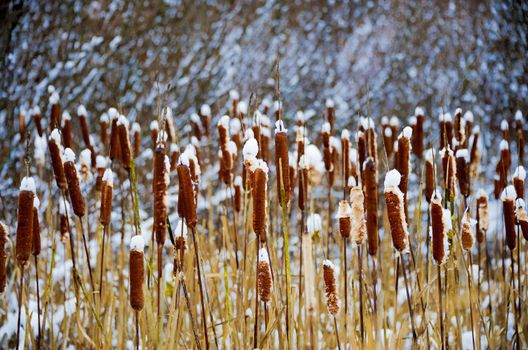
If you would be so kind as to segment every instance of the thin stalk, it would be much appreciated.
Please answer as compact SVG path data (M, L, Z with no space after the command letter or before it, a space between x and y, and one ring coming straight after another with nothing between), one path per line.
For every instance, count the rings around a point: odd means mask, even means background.
M519 224L517 224L517 240L518 244L517 249L517 277L518 281L517 286L518 284L517 306L518 318L519 322L517 324L522 321L522 311L521 302L522 298L521 289L522 289L521 282L521 269L520 256L521 244L520 231ZM517 330L517 350L520 350L521 342L521 338L519 333ZM513 263L513 258L512 261Z
M38 326L37 347L37 349L40 349L41 331L41 317L40 296L39 284L38 269L38 259L37 255L34 255L35 264L36 278L36 284L37 302L37 306Z
M361 246L358 245L357 249L358 251L359 273L359 293L360 315L360 324L361 340L362 346L364 343L364 321L363 300L363 283L362 262L362 251Z
M441 349L443 350L445 349L445 345L444 340L445 342L444 331L443 312L442 295L441 274L441 266L437 264L437 270L438 288L439 308L440 329L441 337Z
M135 329L136 333L135 334L136 346L136 350L139 350L139 317L138 315L139 313L136 309L135 314Z
M195 256L197 267L198 280L200 292L201 305L202 313L202 319L204 331L205 343L206 349L209 349L209 342L207 328L207 321L205 305L204 300L204 294L202 282L200 263L198 248L196 237L195 228L192 226L191 230L193 237L193 242L194 246Z
M301 209L301 228L299 231L299 242L300 246L299 263L299 272L298 281L299 289L298 312L298 322L297 339L298 347L301 347L301 332L300 330L302 318L302 307L301 309L302 303L302 286L303 256L303 240L305 216L305 211Z
M337 340L338 350L341 350L339 335L338 330L337 321L335 315L333 317L334 323L334 327L336 339Z
M24 284L24 265L21 265L20 268L21 269L20 280L19 299L18 302L19 302L18 309L17 332L16 339L16 349L18 350L19 349L20 329L21 313L22 305L23 292Z
M105 243L105 239L108 226L106 223L103 227L102 247L101 250L102 250L101 255L100 275L99 284L99 293L101 304L102 302L103 283L104 267L104 263Z
M511 284L513 288L513 298L512 302L513 304L513 308L515 312L515 319L516 317L515 323L516 345L516 349L520 349L520 341L519 326L520 319L517 306L515 294L515 267L514 254L513 250L510 250L511 258ZM520 284L518 287L519 287L520 290ZM519 308L520 310L520 306L519 304Z
M253 344L253 348L256 349L258 348L258 323L259 319L258 314L259 309L258 306L258 279L257 275L259 260L259 238L257 235L256 242L257 246L256 253L257 257L256 261L255 288L255 314L254 331Z
M345 343L344 346L346 350L347 348L347 323L348 307L348 303L347 272L347 267L346 250L346 246L347 240L348 239L344 238L343 243L343 252L344 274L344 288L345 302L344 323L344 328L345 332L344 339Z
M93 292L95 288L90 260L90 257L88 248L86 238L84 231L83 222L83 217L78 216L80 222L81 232L82 235L84 248L86 256L87 264L88 267L90 280L92 288L92 295L94 303L95 303L95 296Z
M408 285L406 268L405 267L402 256L398 257L401 261L401 269L403 273L406 292L407 298L407 303L408 305L411 322L413 337L413 341L416 342L417 340L417 335L415 325L413 312L411 300L411 296L410 291Z
M468 290L469 294L470 312L471 327L472 337L472 341L473 349L476 349L475 337L474 324L473 308L472 297L472 287L471 289L472 283L472 258L471 251L468 251L469 266L468 273Z

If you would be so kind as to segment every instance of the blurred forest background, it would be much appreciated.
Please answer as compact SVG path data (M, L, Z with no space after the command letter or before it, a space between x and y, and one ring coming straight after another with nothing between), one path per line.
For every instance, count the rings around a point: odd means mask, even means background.
M81 102L87 107L94 131L100 115L111 106L118 106L147 133L150 121L156 118L160 90L173 108L178 128L185 124L202 103L211 104L214 117L224 112L230 89L236 88L246 102L252 91L259 99L274 92L277 62L279 62L280 86L286 117L292 118L298 109L314 111L317 116L323 112L325 98L332 97L336 103L338 125L354 126L357 113L370 114L377 121L383 115L396 115L404 119L419 105L424 106L428 115L436 118L440 109L453 110L457 107L473 110L477 120L497 127L502 118L513 120L513 112L519 108L526 113L528 90L528 3L523 1L349 1L196 1L158 0L128 1L116 0L66 1L7 1L0 5L1 22L0 49L1 66L0 99L0 148L0 182L10 177L24 151L18 132L18 114L38 105L46 118L49 112L47 86L52 83L60 93L62 108L74 112ZM29 114L26 122L30 133L32 126ZM320 123L319 118L312 118L307 124Z

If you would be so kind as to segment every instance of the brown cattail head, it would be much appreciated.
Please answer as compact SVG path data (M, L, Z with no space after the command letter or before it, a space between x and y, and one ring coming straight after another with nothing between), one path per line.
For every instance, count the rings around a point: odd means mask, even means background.
M34 106L36 107L33 107L32 112L33 120L37 129L37 130L39 137L42 137L43 133L43 131L41 119L41 112L39 107L38 106Z
M96 160L96 173L97 171L96 181L95 188L96 186L96 191L101 191L102 181L103 176L106 168L106 159L105 157L101 155L97 155Z
M470 150L470 178L477 178L479 170L481 154L479 147L480 128L477 124L473 129L469 142L471 147Z
M339 207L337 215L338 222L339 226L339 230L341 235L344 239L348 239L350 236L352 228L351 215L351 209L350 205L347 200L341 200L339 203Z
M376 163L372 157L368 157L363 167L365 181L364 188L366 208L366 221L367 225L368 247L369 254L372 256L376 256L378 249L378 192ZM353 210L356 202L351 199Z
M331 133L332 133L334 129L335 115L335 104L333 100L329 98L329 99L326 100L327 114L327 119L330 124L331 128Z
M202 122L202 124L204 131L206 137L209 138L210 132L209 123L210 125L210 120L212 115L210 106L206 104L203 104L200 108L200 115Z
M266 242L267 215L267 192L268 168L265 162L259 160L254 169L253 182L253 230L260 239L261 242Z
M26 129L26 112L25 110L21 110L19 114L19 131L21 143L25 142L24 141Z
M110 153L110 158L113 162L116 159L121 159L121 150L120 139L118 131L118 126L117 124L119 116L119 112L114 108L110 108L108 113L111 120L110 141L110 148L109 155Z
M177 224L176 228L174 232L175 238L175 249L180 250L185 250L186 248L186 242L188 234L188 228L184 221L180 219Z
M102 178L101 194L100 217L100 221L102 225L108 225L111 220L112 201L113 195L113 173L111 169L106 169Z
M448 145L452 150L453 128L452 118L450 113L440 113L439 121L440 135L440 149L442 149Z
M438 192L435 191L431 200L430 208L431 222L431 232L432 244L433 258L436 264L440 265L444 263L449 255L448 233L451 229L451 220L449 211L442 208L441 198Z
M151 135L153 144L156 145L156 144L158 140L159 128L159 124L157 120L153 120L150 124Z
M158 246L163 246L166 234L166 223L168 212L168 191L170 166L168 158L165 153L165 145L160 142L155 150L154 159L153 184L154 206L153 212L154 218L154 229Z
M441 157L444 176L444 185L446 190L447 196L447 201L456 196L456 162L454 154L452 150L448 147L447 149L443 149L439 152Z
M323 146L325 147L329 147L330 145L331 127L330 123L328 122L323 123L323 124L321 133L323 141Z
M287 129L284 128L283 120L279 120L276 122L275 137L275 163L277 174L277 180L278 196L281 207L287 207L289 202L290 196L289 192L291 188L289 181L289 163L288 144Z
M503 191L501 195L501 199L503 203L503 209L504 221L506 237L506 243L510 250L515 249L516 244L515 221L515 207L514 203L516 196L515 189L512 185L508 185Z
M502 170L505 174L506 178L507 178L511 164L511 153L508 141L504 138L500 143L500 159Z
M61 126L61 114L60 101L59 94L55 91L53 91L49 99L49 102L51 106L50 117L50 121L49 126L51 130L52 130Z
M416 107L414 116L416 119L413 130L412 137L412 148L414 153L418 158L422 158L424 149L424 125L423 127L425 115L424 110L420 107Z
M463 145L465 141L465 121L463 118L462 113L462 109L458 107L455 111L454 116L454 121L453 126L454 132L454 136L457 141L458 145Z
M68 148L72 148L73 147L72 126L71 119L71 115L67 112L69 111L64 111L62 115L62 135L64 143L64 146Z
M40 204L39 198L35 196L34 200L33 213L33 222L32 245L32 253L34 256L38 256L40 254L41 250L41 238L40 225L39 220L38 211Z
M133 136L133 154L134 158L138 157L141 151L141 128L139 123L135 122L134 121L131 128L131 132Z
M173 142L170 146L170 161L171 167L170 171L172 172L175 171L177 166L179 157L180 155L180 151L178 145L174 143Z
M343 183L344 181L343 187L346 187L348 178L350 177L350 136L348 130L344 129L341 134L341 144L342 156L341 163L343 178Z
M299 164L298 187L298 205L300 210L302 211L306 209L306 203L308 195L308 174L309 168L305 160L304 154L300 159Z
M165 121L165 126L164 130L167 136L167 140L170 142L175 142L176 140L176 132L174 123L174 119L172 111L172 108L168 106L165 106L162 111L163 120Z
M180 198L181 200L181 210L186 221L187 226L191 228L195 227L197 223L196 204L195 199L193 182L191 172L189 165L192 164L189 158L185 152L180 156L179 163L177 167L178 181L179 185L179 189L182 193Z
M431 196L433 195L435 184L435 178L434 155L434 150L431 148L426 151L425 158L425 192L424 192L427 202L430 203L431 201Z
M366 137L364 133L358 130L357 135L357 151L358 155L357 159L360 166L359 168L360 172L361 182L364 183L363 170L361 165L364 163L367 157L367 142Z
M52 166L57 185L61 190L65 190L67 187L67 183L65 175L64 166L62 158L61 146L60 141L60 134L58 129L54 129L51 133L50 137L48 141L48 146L50 153L50 157L52 162Z
M269 256L268 256L266 248L261 248L259 251L259 259L257 269L258 288L258 292L260 300L264 302L268 302L271 297L271 293L273 286L273 281L271 272Z
M477 211L476 215L477 225L477 231L476 235L478 243L482 243L484 241L489 225L488 200L488 195L481 189L477 194Z
M200 141L202 138L203 134L202 134L200 117L199 116L197 113L192 113L191 116L191 120L193 127L194 134Z
M100 122L100 135L103 146L106 149L108 141L108 128L110 124L110 119L107 113L105 112L101 115Z
M242 207L243 185L242 178L241 176L237 176L234 181L234 202L235 210L238 214L241 211Z
M361 245L365 243L367 239L367 226L365 220L365 214L364 203L365 201L363 192L360 187L351 182L352 186L350 190L350 204L349 209L350 229L352 236L352 241L357 245ZM341 210L341 204L340 207Z
M81 129L84 142L87 148L91 148L91 144L90 135L87 119L87 112L85 107L81 104L78 108L77 110L77 114L81 125Z
M462 247L465 251L469 251L473 248L474 242L474 232L473 234L474 228L475 220L472 219L470 215L469 210L466 210L461 221L461 239Z
M337 289L335 271L335 267L333 263L329 260L323 260L323 277L325 285L325 290L327 307L330 314L335 315L339 310L339 299L337 293Z
M32 243L33 225L34 221L33 217L34 211L34 201L36 190L34 179L30 177L24 177L20 187L18 203L18 216L16 236L16 254L17 260L20 265L26 265L32 252Z
M456 172L460 190L461 196L468 197L470 193L469 162L469 154L467 150L462 148L457 150L456 155Z
M68 191L72 205L74 213L79 217L84 216L85 212L84 200L81 192L77 170L75 164L75 154L70 148L66 148L64 152L64 170L68 186Z
M520 198L516 200L516 219L521 229L523 236L525 240L528 240L528 215L525 208L525 204L524 200Z
M132 159L132 152L130 142L129 131L128 129L129 123L127 119L124 115L120 115L117 122L117 129L119 138L119 142L121 151L121 161L124 168L129 171L131 169Z
M404 211L404 195L399 187L401 179L400 173L395 168L387 173L384 184L385 189L384 190L385 198L393 245L396 250L401 253L406 253L409 248L408 236L409 236L406 219Z
M145 275L144 258L144 241L141 235L137 235L132 237L130 245L129 261L130 303L133 309L140 312L144 306L144 300L143 287Z
M2 222L0 222L0 293L3 293L5 291L6 281L7 253L5 249L5 245L8 239L8 227Z
M401 179L399 187L406 198L408 186L408 178L410 173L411 167L410 159L411 149L411 145L410 141L412 136L412 127L406 127L403 131L398 138L397 165L396 169L401 175Z
M225 169L229 174L229 170L233 168L233 163L231 153L228 146L229 140L229 123L230 121L229 116L225 115L219 120L217 126L219 134L219 139L221 155L222 161Z
M523 166L521 165L516 168L516 169L513 175L513 184L515 188L516 192L518 198L524 199L524 184L526 176L526 172Z

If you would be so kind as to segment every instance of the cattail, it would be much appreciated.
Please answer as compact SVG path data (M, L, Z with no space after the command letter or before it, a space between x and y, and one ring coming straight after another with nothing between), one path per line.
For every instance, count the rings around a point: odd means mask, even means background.
M422 158L424 149L424 125L423 127L425 115L424 110L420 107L416 107L415 110L414 116L416 119L415 125L413 129L412 138L412 148L414 153L418 158Z
M243 170L242 177L244 189L249 190L247 189L252 188L253 180L253 171L252 169L257 162L256 156L258 153L259 147L257 141L253 137L249 137L245 143L242 151L244 160L243 165Z
M269 128L270 127L266 127L262 126L261 131L260 145L259 147L260 151L260 155L265 162L268 163L270 162L270 144L271 134Z
M230 128L231 140L235 142L238 149L241 149L243 145L242 144L242 134L241 136L242 125L240 119L236 118L234 118L230 120Z
M326 101L327 115L327 119L330 124L331 128L331 132L332 134L334 129L335 115L335 104L333 100L329 98Z
M87 148L91 148L91 144L90 135L87 119L88 114L87 113L86 108L82 104L78 107L77 111L77 115L79 119L81 125L81 129L84 142Z
M398 133L399 128L400 130L400 122L397 116L392 116L390 119L389 125L391 130L392 140L392 145L394 145L394 143L396 140Z
M67 188L67 184L62 157L60 138L60 135L58 129L54 129L51 133L48 142L48 146L52 163L52 167L57 185L61 190L65 190Z
M364 163L367 157L367 142L366 137L364 133L358 130L357 135L357 145L358 161L359 165L365 164ZM360 167L360 172L361 182L364 183L363 170L361 166Z
M525 204L524 200L520 198L516 200L516 219L521 229L523 236L527 241L528 239L528 215L525 208Z
M525 142L523 126L523 115L521 111L517 110L515 114L516 129L517 139L517 145L518 151L519 163L523 163L524 159L525 146Z
M442 208L441 197L437 191L435 191L431 200L430 206L431 224L432 247L433 257L436 264L441 265L444 263L449 255L449 249L448 234L452 227L451 219L449 210Z
M68 186L68 190L74 213L79 217L84 216L85 212L84 202L80 187L79 180L75 163L75 154L70 148L66 148L64 152L64 170Z
M454 154L450 148L440 150L440 155L442 160L442 164L444 175L444 183L446 190L448 200L452 198L456 197L456 162Z
M506 236L506 243L510 250L515 249L516 244L515 221L515 212L514 203L516 196L515 189L512 185L508 185L503 191L501 195L501 199L503 203L503 209L504 221Z
M369 156L373 158L376 163L378 158L377 153L377 135L375 131L375 127L374 122L369 116L368 118L364 118L365 122L364 123L366 128L365 135L366 133L367 147L367 156Z
M344 182L343 186L346 187L346 182L347 180L350 176L350 138L349 133L347 129L343 129L341 136L342 161L341 163L342 165L342 170Z
M350 206L347 205L349 209L349 220L345 220L345 229L346 227L346 221L350 221L350 229L352 236L352 240L355 244L360 245L364 244L367 239L367 229L368 227L366 223L365 216L364 204L365 200L363 192L360 187L356 185L351 187L350 192ZM341 217L339 220L341 229ZM353 182L350 184L355 185ZM341 208L341 202L340 204L340 210ZM376 244L377 249L377 241ZM370 242L370 236L369 239Z
M5 245L8 240L8 227L4 223L0 221L0 293L4 293L6 284L7 253L5 249Z
M303 211L306 209L306 204L308 193L308 174L309 168L307 163L306 165L305 155L300 157L299 165L298 186L298 205L300 210Z
M34 211L34 201L36 190L34 179L30 177L24 177L20 186L18 204L18 216L16 236L16 254L17 260L20 265L26 265L32 252L32 246L33 242L32 239L34 219L33 217Z
M480 163L481 156L479 146L478 144L480 135L480 129L478 125L473 128L470 140L470 146L471 144L470 153L470 178L476 178L478 175Z
M107 146L108 140L108 135L107 131L110 124L110 119L107 113L103 112L100 119L100 125L101 141L103 145L106 149Z
M268 254L265 247L259 250L259 260L257 268L258 290L259 297L261 301L266 302L270 301L271 296L271 292L273 287L273 281L271 273L270 262Z
M464 135L465 133L465 139L463 144L462 147L467 148L468 146L468 142L469 138L472 133L473 129L474 116L472 112L467 110L464 114L463 119L465 126Z
M409 236L406 219L404 212L404 195L400 188L401 175L395 168L387 173L384 183L384 191L388 217L390 226L393 245L396 250L401 253L407 252L409 248L408 236Z
M165 154L165 147L163 143L159 143L155 151L154 158L153 183L154 207L154 229L156 236L156 240L160 247L165 243L166 230L166 221L168 213L168 194L167 194L169 182L169 175L170 167L168 158ZM179 190L182 190L181 185Z
M167 140L170 142L175 142L176 140L176 134L173 115L172 110L172 108L168 106L165 106L162 111L162 115L164 116L165 124L164 132L165 131L167 135Z
M143 309L144 305L143 285L145 276L144 257L144 240L142 236L138 235L131 238L129 260L130 303L133 309L139 312Z
M481 188L477 194L477 210L476 214L477 226L477 231L476 235L478 244L484 241L489 225L488 200L488 196Z
M524 199L524 183L526 176L526 172L523 166L519 165L516 169L513 175L513 184L518 198Z
M129 131L128 129L129 123L127 119L124 115L120 115L117 122L117 130L119 138L119 142L121 151L121 159L123 167L127 170L131 170L132 158L132 152L130 142Z
M102 181L103 176L106 168L106 159L105 157L101 155L97 155L96 160L96 170L97 174L96 178L96 182L95 186L97 191L101 191Z
M499 175L495 175L493 180L494 184L494 197L497 201L500 197L500 195L503 189L502 183Z
M508 141L510 140L509 133L509 125L508 121L503 119L501 122L500 127L503 134L503 139L507 140Z
M61 240L62 242L66 242L68 240L69 236L69 226L68 222L69 218L69 204L63 199L62 198L59 202L59 216L60 214L59 220L60 228Z
M388 159L393 153L393 143L394 145L393 138L392 129L389 127L385 127L383 130L383 139L386 155Z
M440 113L439 121L440 135L440 149L446 148L448 144L451 149L452 148L453 130L452 118L450 113Z
M225 165L228 169L232 168L232 163L230 155L228 148L229 136L229 120L230 122L229 116L225 115L220 118L217 127L219 134L219 142L223 160Z
M80 152L79 156L79 160L81 168L81 177L85 182L91 179L92 176L91 171L91 161L92 151L89 149L85 149Z
M325 147L329 147L330 145L331 126L329 122L323 122L321 133L323 141L323 146Z
M406 218L408 217L407 214L407 199L408 185L409 177L411 169L411 148L412 127L405 127L402 132L398 137L398 149L396 155L396 169L401 175L401 179L399 187L404 196L404 213Z
M117 123L119 116L119 112L113 107L109 109L108 114L111 120L110 139L110 148L109 155L110 153L110 158L113 162L116 159L121 159L121 149Z
M210 132L209 126L211 115L211 109L209 105L205 104L203 104L200 108L200 114L204 131L206 137L209 138Z
M467 149L458 149L456 153L456 172L460 190L460 192L464 197L468 197L470 192L470 182L468 165L469 161L469 155Z
M459 145L463 145L465 141L465 121L462 116L462 109L458 107L455 111L454 116L454 122L453 126L454 130L454 136L457 141Z
M505 173L506 178L511 164L511 154L509 144L507 140L503 138L500 143L500 159L502 164L500 165L504 168L502 169Z
M175 236L175 249L178 250L185 250L186 248L186 244L188 233L188 228L187 226L183 220L179 220L177 224L176 228L174 232Z
M339 208L337 213L337 217L339 226L339 230L341 235L344 239L348 239L350 236L352 228L351 215L351 208L349 202L346 200L341 200L339 203ZM353 189L352 188L351 193Z
M237 176L234 181L234 202L235 210L237 213L241 211L242 205L242 197L243 185L242 178L241 176Z
M157 120L153 120L150 124L150 127L152 139L153 143L156 144L158 139L159 128L159 124Z
M133 136L133 152L134 158L138 157L140 153L141 149L141 128L139 123L135 122L134 121L131 128L131 132Z
M424 192L427 202L429 203L431 202L431 198L433 194L435 185L435 180L434 157L434 149L430 148L425 153L425 192Z
M61 126L61 110L59 102L60 100L58 93L55 91L53 91L49 99L49 103L51 106L50 118L50 122L49 126L52 130Z
M474 236L473 232L474 230L475 220L472 219L470 215L469 210L466 210L461 221L461 239L462 247L464 251L470 251L474 244Z
M287 208L290 197L289 190L290 190L289 175L288 171L289 167L288 141L287 134L287 129L284 128L283 120L279 120L276 122L275 137L275 162L277 174L278 198L279 198L281 207L285 205ZM283 198L282 191L284 191L284 196Z
M39 107L38 106L34 106L36 107L33 107L32 112L33 120L37 129L37 130L39 137L42 137L43 135L43 131L41 119L41 111Z
M72 129L71 116L68 111L64 111L62 114L62 128L61 128L64 145L67 148L72 148L73 146Z
M33 205L33 220L32 243L32 253L34 256L38 256L40 254L41 250L41 238L40 225L39 220L38 211L40 204L39 198L35 196L34 198Z
M182 211L188 227L193 228L195 227L197 223L196 206L193 188L193 182L190 167L191 162L189 158L187 153L184 152L180 157L179 163L177 167L178 180L179 184L179 190L183 192L181 197L182 203Z
M323 277L325 285L326 302L328 311L331 315L336 315L339 310L339 299L337 293L337 289L335 273L335 267L333 263L329 260L323 260Z
M112 200L113 196L113 173L111 169L106 169L102 178L101 193L100 218L101 225L108 225L111 221Z
M266 206L267 208L267 191L268 169L267 164L263 161L259 160L255 166L253 178L253 230L260 239L261 243L266 241L267 214Z
M240 97L238 91L234 89L233 89L229 91L229 96L232 101L232 107L231 107L233 115L236 115L237 113L237 108L238 102Z
M368 251L371 256L376 256L378 249L378 196L377 198L378 193L376 164L373 158L369 156L363 166L365 181L364 188L366 208L366 221L368 241ZM352 206L354 215L355 200L351 198Z
M178 145L174 143L171 143L169 151L170 155L170 162L171 166L170 171L171 172L175 171L178 163L178 161L180 154Z

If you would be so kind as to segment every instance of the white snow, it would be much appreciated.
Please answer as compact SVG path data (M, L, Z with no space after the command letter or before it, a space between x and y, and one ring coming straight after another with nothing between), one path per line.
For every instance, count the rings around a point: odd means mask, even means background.
M328 122L324 122L322 126L321 131L323 133L330 133L331 127L330 123Z
M401 179L401 174L396 169L392 169L387 173L385 177L384 186L385 188L398 187L400 183Z
M200 111L201 115L206 116L211 116L211 109L209 105L207 104L202 104L201 108L200 106Z
M513 175L514 178L518 178L524 181L526 177L526 173L525 168L521 165L517 167Z
M465 112L463 118L466 122L471 122L471 124L474 120L474 116L471 110L469 110Z
M455 113L455 115L462 114L462 109L461 108L457 108L455 111L454 115Z
M267 175L269 170L267 163L264 160L260 159L258 159L255 165L254 165L256 170L257 168L263 170Z
M347 180L347 186L349 187L353 187L357 186L356 180L353 176L349 176Z
M155 130L159 130L159 124L157 120L153 120L150 124L150 129L151 131Z
M177 237L183 237L186 241L188 233L188 228L185 222L181 219L179 219L177 223L176 227L174 231L174 236Z
M417 124L417 120L416 116L410 116L408 119L408 121L411 126L415 126Z
M41 113L40 107L38 106L34 106L32 109L32 114L35 115L40 115ZM522 117L522 114L521 115Z
M424 116L425 114L423 109L419 106L418 105L415 109L414 116Z
M145 243L143 237L140 235L136 235L132 237L130 243L130 248L132 251L143 252Z
M116 108L112 107L110 107L108 111L108 115L112 120L118 117L119 115L119 114Z
M523 115L521 111L519 110L518 109L515 113L515 120L522 121L523 119Z
M432 148L430 148L425 151L425 157L426 161L432 162L434 158L434 149Z
M228 151L233 155L236 155L238 151L236 143L233 141L229 141L227 147Z
M350 138L350 134L348 130L347 129L343 129L341 133L341 137L342 139L346 139L349 140Z
M392 116L390 119L390 126L397 127L399 126L400 122L397 116Z
M300 110L296 112L295 119L298 121L304 122L304 112Z
M234 183L235 186L242 186L243 182L242 181L242 177L239 175L238 174L235 178Z
M256 157L257 154L259 149L257 140L254 138L249 138L245 143L243 147L243 154L245 160L248 156Z
M84 105L80 104L77 110L77 115L80 116L88 117L87 111Z
M129 123L128 118L127 120L126 116L121 114L118 119L117 124L118 125L122 125L126 127L128 130Z
M507 141L504 139L502 139L500 143L500 151L509 149L509 145Z
M113 173L111 169L106 169L103 175L102 180L102 181L106 182L109 186L113 187L113 181L114 177Z
M138 122L134 122L132 125L131 130L132 133L139 133L141 132L141 128L139 123Z
M381 123L383 126L388 125L389 125L389 120L388 116L383 116L381 119Z
M185 152L181 154L179 158L178 163L186 166L189 167L189 159L186 153Z
M33 204L34 208L37 208L37 210L40 206L40 201L38 197L36 195L34 198Z
M342 200L339 202L338 209L338 210L336 214L336 218L342 218L349 217L351 214L351 208L349 202L346 200Z
M100 122L103 123L107 123L107 125L110 121L109 115L105 112L103 112L100 118Z
M501 123L500 127L502 131L507 131L509 129L509 125L508 121L503 119L501 122Z
M239 95L238 91L234 89L232 89L229 91L229 95L232 100L238 100L240 96Z
M70 120L72 119L70 113L66 110L64 110L62 114L62 120Z
M467 149L458 149L456 152L456 157L459 158L465 158L467 162L468 160L469 162L469 153Z
M61 143L61 137L58 129L56 128L51 132L50 136L50 140L52 140L59 146Z
M259 251L259 262L267 262L269 265L269 257L266 248L260 248Z
M228 115L223 115L219 120L217 124L218 128L219 127L221 126L227 130L229 130L229 127L230 119Z
M67 162L74 162L76 157L75 154L71 148L66 148L64 151L64 161Z
M280 133L282 132L287 133L287 129L284 126L284 124L282 120L277 120L275 124L276 128L275 129L275 134Z
M392 137L392 129L390 128L385 128L384 132L384 136L388 137Z
M335 270L335 266L334 265L330 260L326 259L323 261L323 265L330 268Z
M313 213L308 216L306 223L307 229L308 234L312 234L323 231L322 230L322 220L320 215L316 213Z
M53 105L58 103L60 99L60 98L57 92L54 91L51 95L49 99L49 103Z
M525 208L525 201L521 198L517 198L515 202L516 206L517 209L521 208Z
M100 168L98 169L104 168L106 167L107 161L105 157L101 155L97 155L96 160L96 168Z
M515 189L513 185L508 185L503 191L501 194L501 200L504 201L509 200L514 201L516 198L516 194L517 196Z
M334 108L335 106L334 100L330 98L327 98L325 104L327 108Z
M409 139L412 137L412 128L408 126L404 128L401 135L406 138Z
M246 115L248 111L248 106L246 102L244 101L240 101L238 104L238 111L242 114Z
M85 149L81 151L79 155L80 164L85 166L90 167L91 161L91 152L89 149Z
M19 190L22 191L26 191L36 193L36 187L34 179L31 177L24 177L22 180Z
M230 120L230 131L232 134L236 134L240 132L241 128L241 123L239 119L238 118L234 118Z

